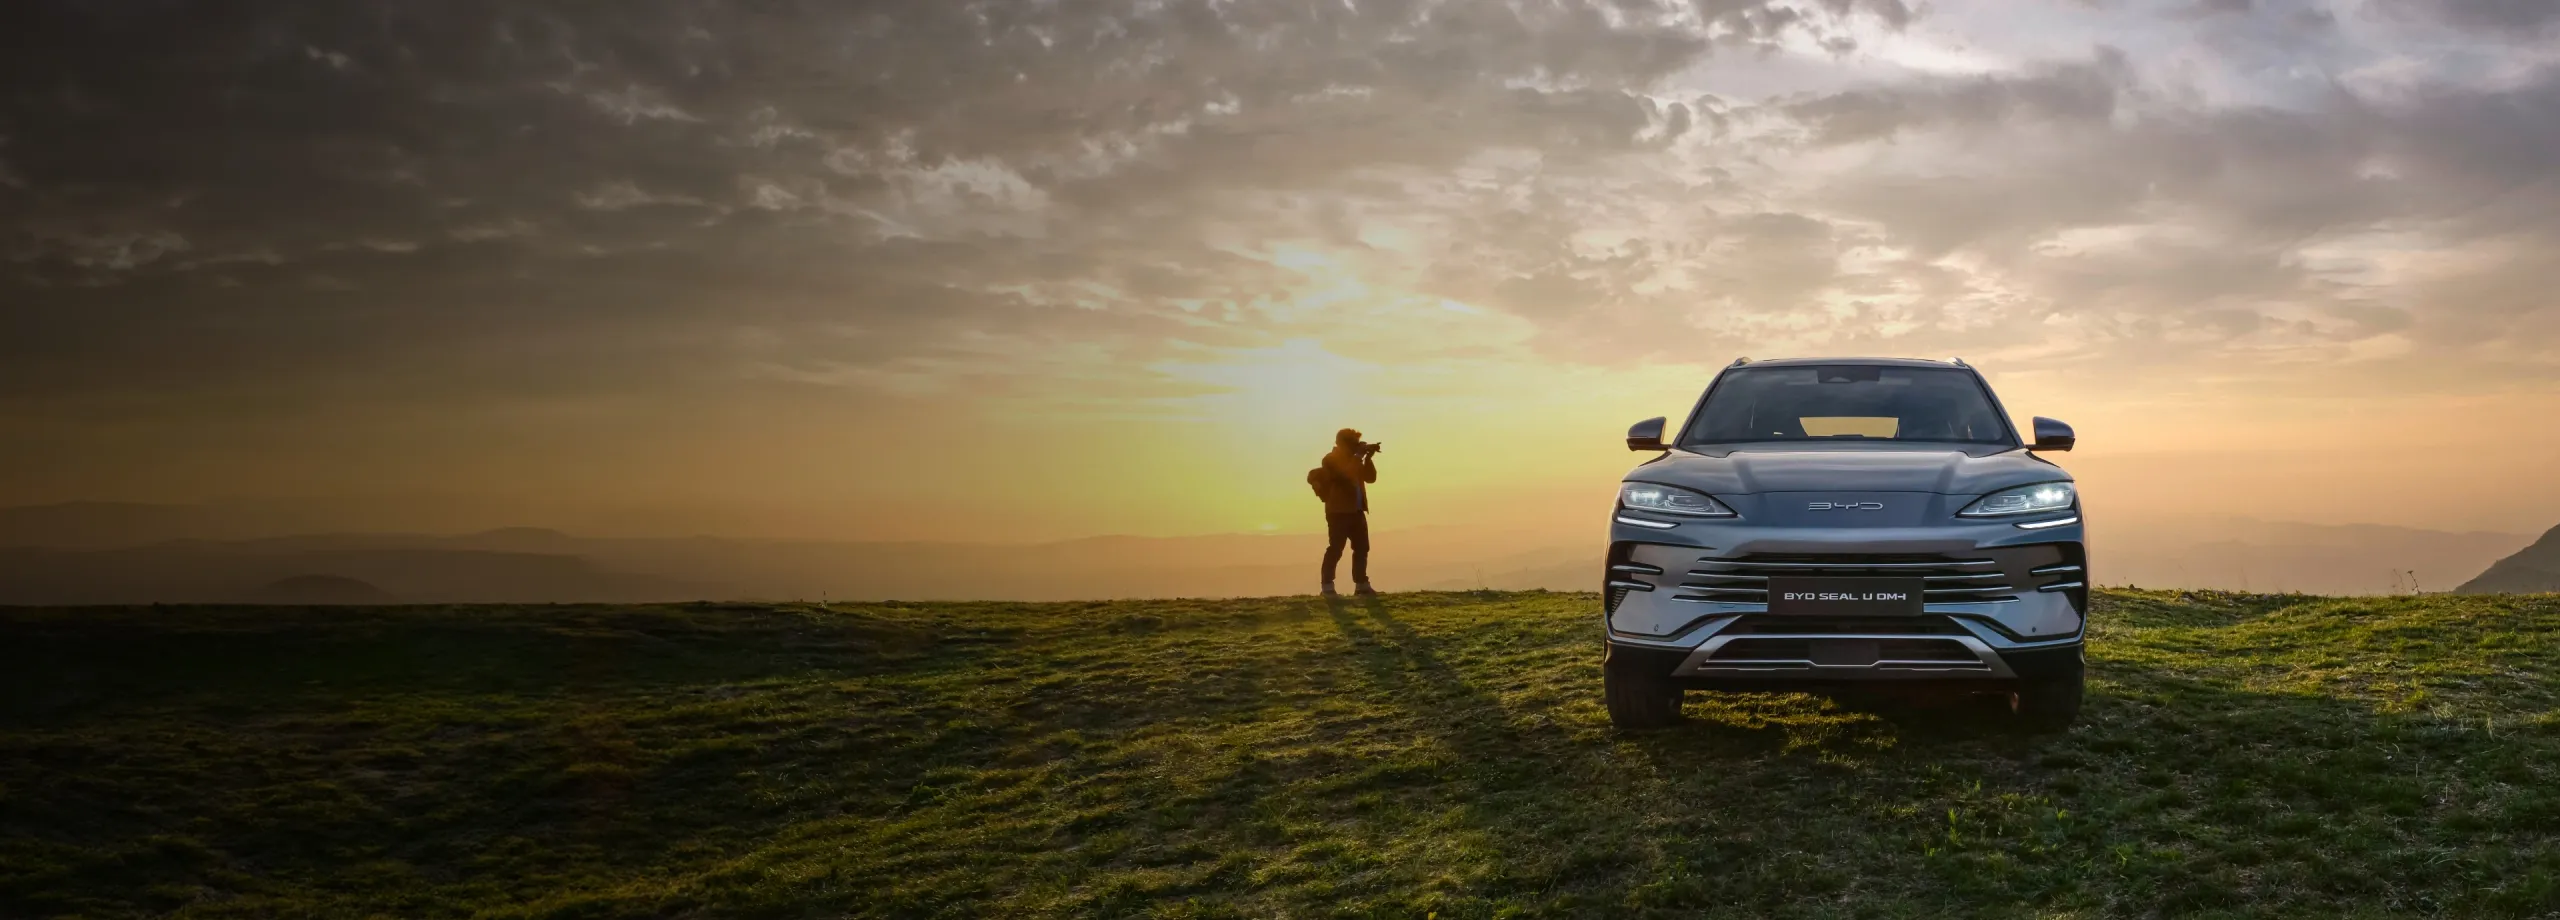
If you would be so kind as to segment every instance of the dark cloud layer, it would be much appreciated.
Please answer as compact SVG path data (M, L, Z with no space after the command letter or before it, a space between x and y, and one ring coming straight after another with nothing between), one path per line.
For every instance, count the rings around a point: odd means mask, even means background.
M1324 281L1272 254L1285 244L1326 248L1373 272L1372 284L1484 307L1527 323L1543 356L1585 362L1716 354L1766 340L1911 354L2026 346L2067 333L2063 354L2154 352L2166 341L2205 356L2232 342L2319 348L2394 334L2438 350L2552 334L2560 71L2489 84L2421 80L2386 99L2347 87L2278 104L2201 98L2124 49L1961 77L1895 71L1847 90L1726 99L1685 76L1718 55L1855 55L1859 36L1892 35L1915 20L1899 0L1186 2L894 3L42 3L11 4L0 50L0 397L23 411L116 390L173 398L285 389L419 400L805 382L871 389L926 378L1018 386L1020 365L1072 353L1143 389L1144 363L1191 349L1265 344L1342 325L1295 302ZM2436 0L2420 12L2460 28L2530 30L2550 26L2549 4ZM2265 11L2263 4L2206 4L2192 28ZM2486 269L2463 269L2461 252L2510 254ZM2538 366L2536 349L2505 347L2497 359Z

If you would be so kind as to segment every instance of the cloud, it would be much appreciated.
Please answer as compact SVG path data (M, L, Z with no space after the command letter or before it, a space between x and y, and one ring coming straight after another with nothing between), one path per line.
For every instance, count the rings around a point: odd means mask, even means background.
M627 85L617 91L600 91L584 93L584 99L599 110L626 125L634 124L643 120L665 120L698 123L701 119L661 100L658 93L645 90L636 85Z
M573 197L578 206L592 210L619 211L631 208L661 205L701 206L707 203L689 195L653 193L642 189L635 183L624 180L601 183L592 190L575 193Z
M182 235L162 230L81 231L31 230L22 244L8 255L11 262L32 263L39 269L69 270L75 278L92 283L113 283L120 276L157 263L168 257L188 251L192 246Z
M2123 53L2104 47L2090 61L2039 65L2025 74L1958 78L1931 78L1890 87L1829 94L1784 105L1784 115L1812 130L1812 143L1827 145L1887 139L1906 128L1923 125L1937 130L2004 127L2020 122L2105 123L2116 113L2120 95L2132 91L2133 73Z
M2511 35L2547 30L2560 22L2560 8L2540 0L2418 0L2405 5L2405 10L2435 17L2448 24L2466 29Z

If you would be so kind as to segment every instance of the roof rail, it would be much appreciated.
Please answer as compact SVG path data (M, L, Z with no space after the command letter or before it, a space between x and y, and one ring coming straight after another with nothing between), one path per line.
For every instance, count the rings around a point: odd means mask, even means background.
M1960 357L1953 357L1950 362L1955 366L1970 369L1970 366Z
M1737 357L1732 363L1728 365L1728 368L1739 367L1746 365L1751 361L1748 357Z

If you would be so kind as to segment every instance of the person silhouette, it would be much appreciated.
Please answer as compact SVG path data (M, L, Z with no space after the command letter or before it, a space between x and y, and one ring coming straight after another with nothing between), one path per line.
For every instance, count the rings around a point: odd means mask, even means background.
M1347 427L1337 432L1333 449L1323 457L1318 471L1332 482L1318 489L1324 500L1328 543L1321 566L1322 596L1339 596L1335 586L1338 563L1347 543L1352 553L1352 573L1356 594L1365 596L1377 594L1369 580L1367 566L1370 543L1366 514L1368 507L1366 485L1378 481L1374 458L1381 446L1360 441L1361 432Z

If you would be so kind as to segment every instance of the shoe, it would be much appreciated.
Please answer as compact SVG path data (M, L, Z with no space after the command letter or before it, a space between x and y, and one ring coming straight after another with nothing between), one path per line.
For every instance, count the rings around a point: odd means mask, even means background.
M1368 582L1361 582L1356 584L1355 594L1361 596L1375 596L1379 594Z
M1324 582L1321 588L1320 595L1329 598L1341 596L1332 582Z

